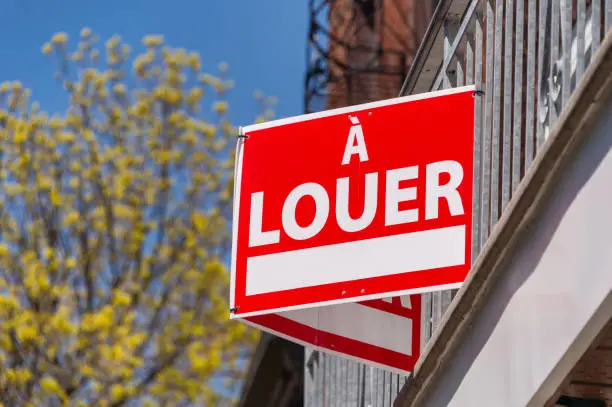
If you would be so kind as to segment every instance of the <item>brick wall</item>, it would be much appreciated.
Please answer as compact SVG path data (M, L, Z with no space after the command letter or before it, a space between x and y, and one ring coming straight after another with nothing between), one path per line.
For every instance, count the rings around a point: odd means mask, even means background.
M591 399L599 399L605 401L607 406L612 406L612 321L607 324L599 340L585 354L576 365L573 370L565 385L561 388L559 393L567 396Z
M327 109L395 97L399 90L426 29L433 11L435 0L337 0L331 4L329 16L330 33L332 37L343 39L346 46L330 44L329 53L329 68L333 77L338 79L329 83L328 88ZM376 13L372 13L373 3L383 4Z

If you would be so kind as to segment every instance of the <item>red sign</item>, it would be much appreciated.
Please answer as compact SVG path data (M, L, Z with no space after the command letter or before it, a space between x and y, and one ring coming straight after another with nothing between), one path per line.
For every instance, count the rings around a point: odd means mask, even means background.
M347 303L459 287L469 271L470 260L474 116L473 87L464 87L306 115L245 127L238 144L236 160L232 271L230 302L235 319L324 305Z
M421 300L420 295L407 296L305 309L248 317L243 320L249 324L305 346L389 369L406 375L411 372L420 354L420 342Z

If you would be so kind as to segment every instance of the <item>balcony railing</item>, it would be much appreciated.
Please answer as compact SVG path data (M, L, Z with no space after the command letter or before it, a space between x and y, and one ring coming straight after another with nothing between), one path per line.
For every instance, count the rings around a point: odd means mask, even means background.
M473 218L473 259L475 259L547 137L604 37L612 34L612 0L441 0L402 88L401 96L464 85L475 84L476 92ZM394 374L327 355L306 352L305 406L391 406L405 379ZM422 345L428 341L452 299L453 291L423 295Z
M475 84L477 91L476 95L473 218L473 261L475 259L550 131L561 111L566 104L605 35L612 35L612 0L441 0L432 22L400 94L405 95L471 84ZM431 337L452 297L451 291L423 295L423 344Z

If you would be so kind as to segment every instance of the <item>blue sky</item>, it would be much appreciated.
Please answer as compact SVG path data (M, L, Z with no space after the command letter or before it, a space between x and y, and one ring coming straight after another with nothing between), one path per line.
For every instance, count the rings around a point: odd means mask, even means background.
M50 57L42 54L41 47L55 32L64 31L70 36L72 45L83 27L89 27L104 41L114 34L119 34L124 42L137 49L143 34L163 34L168 45L198 51L202 57L204 70L216 73L217 64L222 61L228 62L230 67L229 76L236 84L229 97L232 121L237 125L249 125L257 113L257 105L252 95L255 90L262 90L266 95L278 98L277 117L283 117L303 113L303 85L307 28L307 0L61 0L1 0L0 49L0 82L18 80L33 92L32 99L41 102L41 109L51 112L62 112L66 104L65 93L54 79L55 66Z
M0 27L0 44L2 55L0 66L0 80L19 80L33 91L33 99L38 100L45 111L60 110L64 103L64 94L52 77L55 70L52 61L41 53L41 47L56 31L66 31L74 40L84 26L92 28L104 41L113 34L118 33L124 41L136 47L143 35L150 33L163 34L169 46L181 47L200 52L205 70L214 71L219 61L227 61L230 66L230 76L237 83L229 98L234 124L239 125L249 124L256 112L256 105L252 98L253 91L260 89L267 95L278 97L277 116L282 117L302 113L303 80L305 65L305 49L307 30L307 0L107 0L103 1L83 0L2 0L2 23Z

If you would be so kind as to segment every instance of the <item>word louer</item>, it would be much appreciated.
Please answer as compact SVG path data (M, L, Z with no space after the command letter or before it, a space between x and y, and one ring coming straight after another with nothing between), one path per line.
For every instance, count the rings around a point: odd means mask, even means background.
M417 200L417 186L401 187L400 182L418 179L422 170L418 165L386 170L384 174L385 189L384 208L378 208L378 186L380 175L377 171L365 174L365 191L363 195L363 211L359 217L354 218L349 215L349 189L351 181L349 177L337 178L334 193L329 193L323 186L315 182L306 182L295 187L287 196L282 207L281 220L283 229L289 238L296 240L306 240L314 237L323 229L330 215L330 194L335 200L335 220L342 230L349 233L363 230L371 224L378 210L384 210L385 227L419 221L422 215L417 208L399 210L399 203ZM457 189L461 184L464 173L460 163L452 160L444 160L430 163L424 166L425 180L425 220L438 219L440 200L445 200L451 216L464 215L463 201ZM249 232L249 247L280 243L280 229L263 231L264 191L251 193ZM366 162L369 158L362 127L356 117L349 117L352 122L342 158L341 165L349 164L353 155L357 155L360 162ZM308 196L315 202L315 215L309 225L299 225L296 219L296 209L299 201ZM442 174L447 174L445 183L440 182Z

